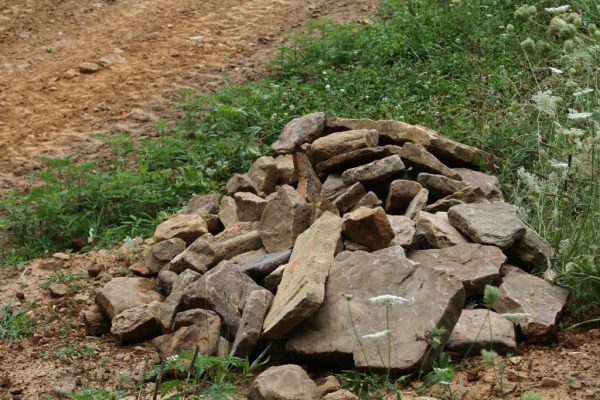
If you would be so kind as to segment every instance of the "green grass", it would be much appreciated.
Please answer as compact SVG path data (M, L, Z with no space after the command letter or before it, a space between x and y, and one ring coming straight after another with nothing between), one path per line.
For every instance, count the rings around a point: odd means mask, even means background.
M35 320L27 314L28 309L17 309L10 305L0 305L0 341L5 341L12 342L25 336L33 334L35 330L36 324Z
M38 175L46 184L25 195L13 194L2 199L3 216L0 228L5 227L14 243L4 253L5 263L72 248L74 238L89 238L87 247L107 245L137 234L148 235L163 215L178 210L192 194L219 190L232 173L245 170L257 156L268 152L268 147L289 119L316 110L343 117L390 118L427 126L451 137L492 152L505 159L499 174L508 200L518 205L523 219L551 242L557 254L550 272L559 283L569 288L583 307L596 307L600 302L600 278L599 263L600 199L598 177L598 75L600 34L593 24L600 25L600 12L596 0L579 0L567 3L581 18L563 17L576 25L553 35L547 30L553 15L543 9L559 5L556 1L540 1L533 12L516 11L526 2L491 0L459 1L385 1L371 25L337 25L327 20L313 21L303 34L295 37L292 46L282 49L272 64L271 75L262 81L222 89L210 97L194 97L189 91L182 94L183 119L173 122L164 121L156 126L158 138L135 143L124 136L111 136L114 158L76 165L67 159L49 161L49 168ZM568 118L568 109L595 112L591 118L577 121ZM532 97L545 90L553 93L539 98L547 103L557 100L555 110L536 104ZM580 137L565 134L563 128L581 128ZM589 87L595 91L577 97L572 94ZM560 69L562 74L551 73L549 67Z
M40 286L45 289L48 289L50 285L57 283L67 285L67 294L71 295L76 293L87 286L87 282L88 276L87 272L78 273L74 273L62 271L54 271L51 275L47 277L42 279Z

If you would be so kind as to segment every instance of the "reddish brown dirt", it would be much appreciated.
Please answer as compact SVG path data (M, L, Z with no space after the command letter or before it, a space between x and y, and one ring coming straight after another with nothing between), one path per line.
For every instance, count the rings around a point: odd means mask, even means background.
M0 189L27 187L24 177L32 168L40 167L39 156L77 155L81 158L93 157L99 150L100 143L93 137L96 132L136 132L147 121L171 115L173 101L177 100L178 87L195 87L204 93L226 83L242 81L260 76L275 47L283 42L283 34L303 26L308 19L323 16L331 16L338 20L352 20L370 12L375 8L376 0L131 0L3 0L0 4ZM105 55L120 59L94 73L80 73L77 68L84 62L98 63Z

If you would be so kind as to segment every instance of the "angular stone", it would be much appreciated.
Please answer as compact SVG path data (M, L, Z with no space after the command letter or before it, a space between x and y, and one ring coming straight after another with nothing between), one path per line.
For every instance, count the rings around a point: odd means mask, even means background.
M258 281L270 274L281 265L285 264L289 261L292 251L291 249L266 254L252 259L244 263L240 264L235 268L246 274L256 281Z
M249 251L238 255L228 260L221 261L217 266L224 264L226 264L230 267L233 267L239 270L241 266L252 261L253 260L258 259L268 254L264 248L260 248L260 249Z
M327 394L323 397L323 400L358 400L359 398L358 396L348 390L344 389L341 389L334 392Z
M259 192L252 182L247 174L234 174L228 181L226 184L226 193L230 196L237 192L250 192L255 194Z
M183 252L174 258L168 265L168 269L176 273L180 273L187 269L190 269L200 273L204 273L219 263L225 256L222 245L210 234L206 234L195 241Z
M553 250L549 243L545 240L536 232L532 229L526 226L526 232L524 236L510 248L508 252L510 256L516 258L522 262L529 266L534 266L544 270L549 267L550 261L554 254Z
M68 292L68 288L67 285L59 283L52 283L48 288L49 293L52 298L60 298L66 296Z
M357 202L351 210L352 211L354 211L361 207L374 208L380 207L382 206L382 202L377 196L374 192L370 191Z
M467 187L452 194L438 200L424 208L424 211L431 213L442 212L447 212L452 207L460 204L483 203L489 203L486 196L480 188L471 186L467 186Z
M501 202L486 204L482 203L476 204L465 204L454 206L448 210L448 217L451 224L473 241L477 243L493 245L505 249L510 247L524 236L526 231L525 226L517 215L515 207L507 203Z
M380 207L373 209L362 207L357 210L349 214L345 219L343 223L343 232L344 236L357 243L365 245L371 250L378 250L387 247L395 235L391 227L385 211Z
M201 274L189 269L182 272L173 283L172 289L169 295L165 300L160 307L159 320L161 329L165 332L170 332L176 315L179 311L181 299L184 291L187 286L200 278Z
M415 264L402 256L403 249L395 246L372 253L360 252L343 252L337 256L327 279L324 302L316 312L294 331L286 344L286 350L304 357L326 359L330 362L353 360L356 368L367 368L381 372L388 368L395 373L408 373L416 371L436 357L442 347L432 349L425 338L433 329L444 327L451 330L459 318L465 299L463 286L459 281L444 272ZM391 343L390 363L386 355L381 361L375 341L363 340L364 354L357 342L354 329L360 337L386 329L386 305L372 302L368 299L385 294L399 296L409 301L404 303L391 305L389 309L389 324ZM379 341L387 353L388 335ZM442 346L445 342L447 335L441 338ZM353 296L350 301L343 295ZM348 311L350 307L352 319Z
M332 202L339 210L340 212L345 213L349 211L367 194L364 187L361 183L356 183L342 190L339 194Z
M482 309L464 309L446 344L446 351L460 355L461 357L476 356L480 354L482 349L488 350L492 350L500 354L512 353L516 352L516 337L514 324L495 312Z
M152 247L145 247L142 252L142 256L138 266L134 267L135 268L130 267L130 270L138 272L141 276L148 276L153 274L155 275L159 273L161 269L165 266L167 262L161 260L154 255ZM147 270L147 273L143 270L144 266Z
M248 221L244 222L238 222L228 227L218 234L214 236L215 240L222 243L230 239L233 239L242 235L249 233L258 229L258 222L254 221Z
M460 180L460 175L445 165L438 159L421 145L409 142L402 146L401 156L404 163L418 171L434 173L443 175L453 179Z
M412 200L419 192L423 187L417 182L409 180L403 180L402 179L391 182L385 203L385 210L391 214L403 214Z
M423 188L415 196L408 205L404 213L404 215L410 218L414 218L418 212L422 210L427 204L429 194L427 189Z
M318 388L321 395L324 396L327 394L334 392L340 389L341 385L341 384L337 377L333 375L328 375L319 385L318 383Z
M468 242L466 238L455 228L451 225L445 212L439 212L432 214L421 211L416 214L415 222L417 227L424 232L425 239L431 247L439 249L453 246L459 244Z
M282 280L284 271L288 264L283 264L275 269L275 270L265 277L261 283L261 285L273 293L276 292L278 287Z
M184 240L177 238L173 238L167 240L156 243L152 245L152 252L155 257L160 260L166 262L170 261L176 256L186 249L186 244Z
M170 294L173 284L177 278L178 274L174 272L167 269L164 269L158 273L158 282L161 289L161 293L166 296Z
M220 318L214 311L202 309L191 309L189 310L183 311L176 314L173 324L172 330L175 331L179 330L182 327L194 325L201 325L207 323L210 325L215 323L214 319L218 319L220 325Z
M230 340L234 339L239 327L247 296L251 292L255 290L262 289L251 278L236 269L225 266L221 266L213 269L192 284L188 285L184 292L182 299L185 309L198 308L208 309L216 312L222 319L224 331L223 334Z
M429 191L432 199L438 199L452 194L467 187L467 184L461 181L455 180L443 175L426 173L418 173L417 181L425 188Z
M387 215L388 219L395 236L390 243L388 247L399 246L405 248L410 248L413 244L416 231L416 227L415 223L412 219L405 216L393 215Z
M218 345L217 356L222 357L227 357L230 355L232 343L226 339L220 336Z
M278 183L282 185L292 185L298 181L298 177L294 167L293 154L287 154L277 157L275 160L278 171Z
M336 155L364 148L375 147L378 142L379 136L376 130L355 130L351 131L337 132L318 139L314 141L310 147L311 158L317 163L330 158Z
M355 242L350 240L344 240L343 243L344 250L351 251L365 251L370 252L371 250L368 246L361 244Z
M156 275L156 273L152 271L143 264L139 262L138 262L131 265L127 268L133 275L137 276L146 277L150 277L154 275Z
M78 69L80 72L88 74L94 73L100 70L101 66L97 64L92 62L84 62L80 64L79 63Z
M204 195L194 195L187 204L180 212L182 214L190 214L202 216L210 214L217 214L219 210L219 195L215 194L208 194Z
M259 233L264 246L268 252L275 252L285 250L291 248L297 237L309 226L312 209L294 188L285 185L280 187L274 199L266 207L261 218L259 228Z
M236 192L233 197L236 203L237 215L237 219L242 222L255 221L259 221L265 208L268 203L268 201L250 192ZM232 224L228 224L229 227Z
M248 295L242 315L241 322L231 349L231 355L244 358L251 355L261 336L264 319L271 306L273 299L273 294L267 290L263 289L253 291Z
M334 171L342 171L356 166L363 165L382 158L396 154L389 148L382 146L378 147L374 147L364 148L336 155L326 160L321 162L316 165L316 172L320 174L327 173Z
M339 196L342 191L346 189L346 185L344 185L341 174L330 174L322 185L321 196L326 199L332 201Z
M441 249L419 250L409 252L408 258L413 261L434 269L440 270L454 276L463 283L467 297L473 295L482 294L486 284L494 285L500 281L500 270L506 259L506 257L501 250L494 246L487 246L471 243L467 243Z
M489 200L502 200L503 196L499 180L496 176L488 175L481 172L470 169L462 168L454 168L454 171L461 176L463 182L470 186L479 187Z
M86 333L87 336L101 336L104 334L109 332L111 328L111 322L101 311L100 307L95 304L91 304L89 308L84 311L82 315Z
M452 165L461 166L467 166L478 168L486 162L491 162L496 161L492 155L477 148L460 143L443 136L428 128L417 125L411 125L400 121L388 120L381 120L377 121L365 119L360 120L329 118L326 122L326 129L375 129L379 132L382 141L389 143L395 143L402 144L408 142L418 143L426 148L440 159L448 162Z
M153 236L154 241L157 242L173 238L178 238L183 240L188 244L192 243L195 239L209 232L206 222L201 216L192 216L185 214L180 214L170 218L159 225L157 227Z
M271 194L275 189L279 176L277 166L273 157L268 156L258 157L249 170L247 175L258 193Z
M220 203L220 207L218 215L221 222L225 228L226 228L240 222L238 217L237 204L234 198L229 196L223 196Z
M298 183L297 190L300 195L310 203L317 203L321 198L322 185L313 168L307 156L303 153L295 153L293 157L295 170L298 176Z
M278 139L271 146L272 151L277 154L288 153L292 153L298 151L301 145L305 143L311 143L322 135L325 123L325 114L321 112L315 112L292 120L284 127L282 132Z
M151 341L162 361L169 357L183 351L187 351L193 353L198 346L198 354L203 355L216 355L218 348L220 326L218 317L204 323L182 327L173 333L160 336Z
M105 315L111 319L125 310L155 301L162 301L162 296L154 290L154 281L146 278L139 278L117 277L108 282L103 288L98 291L95 300Z
M400 156L396 155L393 155L364 165L349 169L343 172L342 177L343 182L348 185L358 182L383 181L388 180L402 173L405 168Z
M307 374L300 366L289 364L288 365L274 366L261 373L253 382L248 396L248 400L320 400L321 396L315 383L311 380Z
M160 302L154 301L154 302L127 309L114 317L112 321L111 333L121 344L148 339L160 334L160 325L158 319L158 314L160 306Z
M325 285L329 269L333 261L336 248L340 239L343 219L330 213L325 213L307 230L297 238L289 263L285 270L272 306L264 322L264 333L268 338L275 339L281 338L297 325L317 310L323 301Z
M494 305L494 309L500 313L523 313L527 314L519 325L525 337L531 342L544 342L551 339L555 331L559 319L564 309L568 296L568 291L530 274L516 267L505 267L502 271L506 274L500 287L501 295Z

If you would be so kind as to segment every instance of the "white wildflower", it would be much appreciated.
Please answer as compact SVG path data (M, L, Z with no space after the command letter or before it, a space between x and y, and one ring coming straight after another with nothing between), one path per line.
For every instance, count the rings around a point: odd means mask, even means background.
M569 110L569 114L568 112L567 118L573 120L582 120L589 119L593 114L594 113L588 112L577 112L576 110L570 109Z
M411 302L411 300L398 296L386 294L370 298L369 300L371 303L375 303L387 305L406 304L412 303Z
M517 174L520 179L526 187L535 193L541 193L541 186L538 178L524 169L524 167L518 167Z
M536 109L542 113L546 114L549 116L555 116L558 104L561 100L561 98L557 96L552 96L552 91L549 90L544 92L540 91L536 95L532 96L532 100L534 101Z
M504 313L500 315L514 324L518 324L525 319L526 319L532 315L528 313Z
M574 92L573 95L573 96L578 97L591 93L595 90L591 88L586 88L581 90Z
M558 160L550 159L549 162L550 166L557 169L564 169L569 167L568 163L564 162L556 161Z
M553 67L549 67L549 71L550 70L552 74L560 75L563 74L563 71L559 69Z
M385 331L376 332L371 334L367 334L362 336L362 339L369 340L376 342L380 340L389 334L390 331L388 330L383 330Z
M545 280L552 283L555 282L558 277L558 273L553 269L552 268L548 268L544 273L543 277L544 277Z
M558 14L566 12L570 9L570 5L563 5L563 6L547 8L545 8L545 11L552 14Z
M327 91L331 90L331 88L330 84L327 84L325 87L325 88Z
M178 361L179 357L176 353L175 355L170 355L172 356L167 357L166 361L169 362L174 362Z
M196 44L203 40L204 38L205 37L201 35L198 35L194 36L187 38L194 43L195 44Z
M560 131L563 135L573 137L580 137L584 135L585 133L585 131L581 129L575 128L564 128L560 130Z

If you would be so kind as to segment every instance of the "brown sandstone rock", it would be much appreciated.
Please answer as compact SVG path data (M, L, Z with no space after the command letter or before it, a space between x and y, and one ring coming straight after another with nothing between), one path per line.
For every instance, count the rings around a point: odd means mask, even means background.
M393 155L357 167L351 168L343 172L342 177L344 184L349 185L359 182L384 181L397 176L403 172L405 168L403 163L399 155Z
M158 225L152 238L157 242L173 238L178 238L183 240L188 244L189 244L199 237L209 232L206 223L202 217L198 216L192 216L185 214L180 214L168 219L159 225Z
M274 191L279 177L277 166L273 157L266 156L262 157L259 157L253 164L249 170L247 175L254 188L256 188L257 193L263 193L268 195Z
M302 368L296 365L289 364L271 367L259 375L252 384L248 398L250 400L320 400L321 396L315 383L313 382Z
M250 192L236 192L233 197L236 203L237 219L242 222L259 221L265 208L268 203L268 201ZM230 222L227 226L231 226ZM230 220L232 223L233 219Z
M409 142L403 145L400 155L407 166L411 167L418 171L427 172L443 175L453 179L460 180L460 175L445 165L438 159L421 145Z
M344 221L343 226L343 235L357 243L362 244L373 250L378 250L387 247L395 235L391 227L385 211L380 207L373 209L365 207L361 207L347 216Z
M310 147L310 153L313 159L318 162L328 159L336 155L363 148L374 147L378 144L378 133L374 130L355 130L353 131L337 132L320 138L314 141Z
M111 319L125 310L155 301L162 301L162 296L158 293L154 291L154 283L151 279L141 278L118 277L113 279L97 292L96 298L96 302L107 317Z
M488 350L492 349L499 354L514 353L516 350L516 337L514 324L495 312L482 309L465 309L450 336L446 345L446 351L464 356L478 356L482 349Z
M403 214L410 203L423 187L418 182L400 179L391 182L385 204L385 210L391 214Z
M450 247L462 243L468 243L467 239L455 228L451 225L445 212L440 212L433 214L421 211L416 214L415 221L417 228L421 229L424 233L426 241L434 248L441 248Z
M114 317L112 322L111 333L121 344L151 338L161 333L158 315L161 302L155 301L151 303L144 304L125 310Z
M238 216L237 208L237 204L234 198L229 196L223 196L220 203L220 208L218 214L220 220L224 227L226 228L240 222Z
M198 353L202 355L216 355L218 348L220 325L218 317L212 319L200 324L183 327L173 333L160 336L154 339L152 343L156 349L161 360L164 360L170 356L179 353L184 350L193 353L198 346Z
M277 141L274 142L271 147L272 151L278 154L287 153L292 153L298 151L301 145L305 143L310 143L322 136L325 123L325 114L320 112L308 114L299 118L295 118L286 125Z
M267 290L263 289L259 289L251 292L248 296L243 310L241 322L231 349L231 355L239 357L249 357L257 344L261 336L264 319L271 306L273 299L273 294Z

